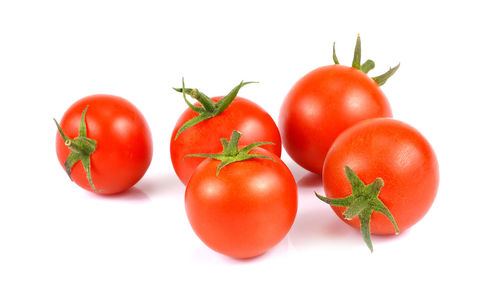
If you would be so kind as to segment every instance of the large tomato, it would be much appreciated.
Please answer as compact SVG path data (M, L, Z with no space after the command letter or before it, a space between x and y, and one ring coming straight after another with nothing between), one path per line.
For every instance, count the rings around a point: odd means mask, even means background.
M358 35L353 67L339 65L334 52L335 65L321 67L307 74L293 86L287 95L282 105L279 118L279 123L286 151L294 161L306 169L321 175L324 160L329 148L341 132L360 121L378 117L392 117L391 109L387 99L379 87L396 71L397 67L378 77L370 78L365 74L374 67L373 61L369 60L360 66L361 47Z
M197 235L208 247L220 253L237 258L246 258L260 255L281 241L286 235L292 226L297 210L297 188L293 176L285 164L273 153L258 147L248 151L233 152L234 159L224 159L224 156L205 159L197 168L187 184L185 195L185 207L190 224Z
M227 102L226 108L219 113L205 119L187 128L181 128L204 113L197 112L190 108L185 110L178 120L171 135L170 148L171 160L175 171L182 183L187 184L196 167L205 159L185 156L189 154L202 153L216 153L222 150L219 137L229 137L233 130L241 131L242 135L240 144L245 145L258 141L269 141L275 144L261 146L279 156L281 155L281 137L278 128L270 115L256 104L249 100L235 96L242 84L236 88L236 93L230 92L227 97L217 97L209 98L205 96L205 101L210 101L214 107L221 102ZM204 108L197 102L195 107L206 109L207 104ZM194 98L199 98L201 93L197 91L198 95ZM192 92L192 88L185 91Z
M365 220L365 229L374 234L393 234L406 229L418 222L427 212L431 206L437 193L439 178L438 164L434 151L426 139L414 128L400 121L388 118L378 118L361 122L342 133L333 144L326 157L323 172L323 182L326 196L330 198L337 198L337 203L331 202L333 210L344 221L354 227L360 228L360 218ZM353 198L350 202L344 198ZM374 197L371 201L365 197ZM345 202L345 207L340 205Z
M104 194L112 194L121 192L131 187L142 178L149 166L152 158L152 140L150 130L144 117L133 104L120 97L109 95L93 95L81 99L73 104L65 113L60 122L60 130L56 139L56 152L60 163L66 170L72 180L84 189Z

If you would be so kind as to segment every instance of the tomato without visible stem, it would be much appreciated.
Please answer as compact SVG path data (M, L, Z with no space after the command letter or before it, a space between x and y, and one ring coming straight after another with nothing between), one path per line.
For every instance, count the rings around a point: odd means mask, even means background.
M426 139L414 128L400 121L387 118L379 118L361 122L342 133L333 144L326 157L323 172L323 181L326 195L331 198L342 198L351 195L351 186L344 171L344 166L349 166L359 177L364 184L372 183L378 178L383 179L383 186L380 190L379 199L383 202L394 218L401 232L418 222L427 212L431 206L437 193L439 178L438 164L434 151ZM373 212L370 224L370 232L374 234L395 234L395 228L388 218L379 212ZM360 222L358 216L348 221L342 216L346 208L333 206L335 213L351 226L359 228Z
M260 155L271 159L254 158L225 165L217 176L217 171L221 162L213 159L206 159L198 167L190 179L185 191L185 207L190 224L197 235L208 247L220 253L237 258L248 258L262 254L282 240L291 228L297 211L297 188L293 176L285 164L275 154L258 147L250 151L249 155Z
M330 147L339 134L351 126L363 120L379 117L393 117L388 100L379 87L400 67L391 68L388 72L377 77L371 78L366 75L376 64L370 59L361 65L361 43L358 35L353 63L352 67L339 65L334 51L334 57L335 65L321 67L305 75L294 85L287 95L282 105L279 118L279 123L286 151L294 161L306 169L315 173L321 174L325 157Z
M183 124L199 115L191 109L187 109L179 118L173 130L170 142L170 149L172 164L177 175L182 182L186 184L197 166L205 159L185 156L189 154L204 153L216 153L222 151L222 146L220 143L220 137L229 137L234 129L243 133L239 145L246 145L258 141L266 141L273 142L275 145L264 145L263 148L268 150L279 156L281 155L281 137L278 128L270 115L256 104L246 99L237 96L227 109L220 114L214 117L203 121L187 129L176 137L179 130ZM213 97L212 100L217 103L223 97Z
M93 95L81 99L73 104L65 113L60 122L61 129L71 140L79 136L79 129L82 113L87 108L84 118L88 138L95 140L97 144L95 151L90 154L90 172L93 183L98 193L107 194L119 193L131 187L142 178L149 166L152 158L152 140L150 130L144 117L133 104L120 97L109 95ZM81 161L77 161L71 169L71 179L85 190L93 191ZM65 162L72 151L66 144L61 135L57 133L56 144L56 150L59 161L64 168Z

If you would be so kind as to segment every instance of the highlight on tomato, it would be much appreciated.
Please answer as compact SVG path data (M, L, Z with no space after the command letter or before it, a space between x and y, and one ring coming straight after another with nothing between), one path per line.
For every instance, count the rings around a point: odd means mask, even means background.
M285 149L292 159L302 167L314 173L321 174L325 157L330 147L340 133L359 122L368 119L380 117L392 117L391 107L386 97L380 88L399 68L399 64L382 75L374 77L370 77L366 74L375 67L375 62L370 59L361 64L361 42L358 34L352 67L340 65L335 52L335 43L333 47L333 59L335 64L321 67L314 70L302 77L291 89L285 98L280 110L279 123Z
M186 185L194 170L204 159L196 157L185 157L189 154L202 153L216 153L223 150L218 137L229 137L234 129L242 133L240 144L245 145L259 141L268 141L274 144L262 145L263 148L279 156L281 155L281 137L277 126L270 115L258 105L251 101L237 96L240 88L253 82L242 82L234 88L224 97L214 97L210 98L197 89L185 88L183 79L182 88L173 89L180 92L189 108L185 110L178 120L171 135L170 148L171 159L175 171L180 180ZM199 102L192 104L187 100L186 94Z
M290 230L296 215L297 207L297 187L294 179L290 171L277 155L262 148L272 143L266 142L256 142L238 149L241 133L234 131L229 142L226 138L221 139L223 148L222 153L210 154L195 154L188 157L204 158L203 162L196 168L187 185L185 195L185 207L189 221L195 233L207 246L215 251L234 258L248 258L262 254L280 242Z
M138 182L143 176L149 167L152 157L152 139L149 127L145 119L141 113L134 105L123 98L117 96L100 94L84 97L73 104L64 114L59 124L54 118L59 133L56 138L56 151L59 162L70 178L74 182L84 189L101 194L113 194L125 191Z
M364 240L372 252L373 250L370 234L397 234L416 224L428 212L437 194L439 179L438 161L432 147L422 134L412 127L402 122L389 118L377 118L361 122L343 132L332 145L326 157L322 175L326 197L315 194L323 201L331 205L336 214L349 225L360 229Z

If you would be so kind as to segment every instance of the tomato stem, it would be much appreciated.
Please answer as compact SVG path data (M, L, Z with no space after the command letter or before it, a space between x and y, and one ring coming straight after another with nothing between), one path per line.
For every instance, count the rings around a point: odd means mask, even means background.
M71 151L64 163L66 172L71 180L71 171L74 165L79 161L81 161L85 171L88 180L90 185L95 192L98 192L93 183L91 175L90 156L97 148L97 141L87 137L87 130L85 121L85 117L88 107L88 105L84 110L81 115L79 129L79 136L73 139L69 138L64 132L59 124L56 119L53 119L59 132L59 133L64 141L64 143Z
M275 143L269 142L256 142L246 146L238 150L238 143L242 134L238 131L233 131L229 141L225 138L221 138L221 142L223 146L223 151L220 153L216 153L208 154L210 153L192 154L187 155L184 157L199 157L210 158L221 161L221 162L216 171L216 175L218 175L221 169L229 164L236 162L243 161L251 159L267 159L273 161L275 161L271 158L266 156L253 154L249 154L250 151L255 148L260 146Z
M315 192L317 197L324 202L332 206L347 207L347 208L342 215L345 220L350 220L358 216L360 223L360 229L364 240L372 253L373 251L373 247L370 232L370 224L372 213L377 212L384 214L391 222L395 229L395 235L399 234L399 229L395 220L391 213L381 200L379 198L379 194L385 182L380 178L378 178L373 182L367 185L364 184L350 167L346 166L344 168L348 180L351 186L352 194L349 196L342 198L329 198L322 196Z
M372 60L367 60L361 65L361 44L360 35L358 34L355 47L353 60L352 63L352 67L361 71L366 74L370 71L375 67L375 62ZM400 63L395 67L390 69L385 73L381 75L372 78L380 87L399 69ZM340 64L336 54L335 45L334 41L333 48L333 60L335 64Z
M335 47L335 43L334 41L333 48L333 60L335 64L340 64L336 54Z
M360 63L361 59L361 45L360 36L358 33L355 47L354 56L353 58L352 67L358 69L359 71L361 67Z
M244 86L251 83L258 83L256 82L244 82L242 81L225 96L216 103L211 99L197 89L185 88L184 77L182 80L182 88L172 88L176 91L182 93L185 102L189 108L199 114L199 115L187 121L181 126L176 134L175 140L185 130L197 124L220 114L226 110L235 99L240 89ZM202 107L195 106L186 99L186 94L195 99L200 103Z
M364 72L366 74L375 67L375 65L374 61L369 59L370 60L365 61L361 66L361 68L360 70Z

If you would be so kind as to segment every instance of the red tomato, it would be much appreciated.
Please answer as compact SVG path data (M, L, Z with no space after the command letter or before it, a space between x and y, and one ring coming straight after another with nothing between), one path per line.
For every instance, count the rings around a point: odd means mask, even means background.
M417 223L427 212L433 203L437 192L439 179L438 164L434 151L426 139L414 128L400 121L387 118L378 118L361 122L342 133L333 144L326 157L323 172L323 181L326 195L330 198L341 198L351 195L351 186L346 177L344 167L349 166L358 176L364 184L372 183L378 178L383 179L383 185L378 196L392 214L401 232ZM388 218L379 212L373 212L370 225L370 232L374 234L395 234L395 228ZM336 214L351 226L359 228L360 224L358 217L348 220L344 219L342 214L347 209L344 207L332 207Z
M366 63L356 68L339 65L334 65L321 67L307 74L296 83L289 92L281 107L279 123L285 149L294 161L306 169L315 173L321 174L325 157L330 147L340 133L351 126L363 120L379 117L392 117L391 109L387 99L379 87L389 77L396 71L398 67L392 69L384 75L372 79L365 74L371 69ZM360 58L360 45L357 44L358 66Z
M187 184L185 195L185 207L190 224L197 235L208 247L220 253L237 258L248 258L262 254L282 240L291 228L297 211L297 188L293 176L285 164L274 154L259 147L252 150L250 154L262 155L273 159L274 161L266 159L252 159L231 163L220 169L220 173L216 175L217 169L221 162L213 159L206 159L198 167Z
M220 142L220 137L229 137L234 129L242 133L240 144L244 145L259 141L266 141L273 142L275 145L266 145L261 147L272 152L278 156L281 156L281 137L278 128L270 115L260 107L249 100L237 96L227 109L220 114L214 117L203 121L187 129L176 137L177 133L183 124L199 115L191 109L187 109L179 118L173 130L170 142L170 150L172 163L175 171L180 180L186 185L189 179L198 165L205 159L202 158L184 157L189 154L204 153L216 153L222 151L222 146ZM212 100L217 103L222 97L213 97ZM201 107L197 103L196 106Z
M376 83L362 72L351 67L336 65L320 67L306 75L296 83L286 97L281 109L279 122L283 138L284 147L293 160L306 169L321 175L324 160L328 150L339 134L349 127L363 120L378 117L392 117L390 105L383 93Z
M87 108L85 119L88 138L98 141L95 151L90 154L90 173L97 192L103 194L112 194L121 192L131 187L142 178L148 168L152 158L152 140L150 130L144 117L133 104L120 97L109 95L93 95L81 99L73 104L65 113L61 120L60 125L64 133L71 139L79 136L79 127L82 113ZM86 190L93 191L81 161L78 161L71 169L70 177L73 181ZM65 168L65 162L72 151L65 143L61 135L57 133L56 144L56 151L60 164Z

